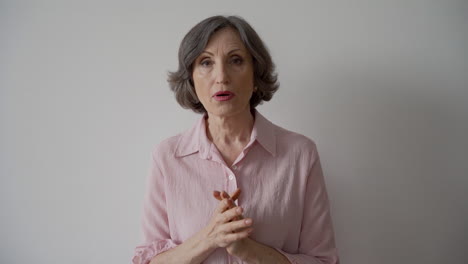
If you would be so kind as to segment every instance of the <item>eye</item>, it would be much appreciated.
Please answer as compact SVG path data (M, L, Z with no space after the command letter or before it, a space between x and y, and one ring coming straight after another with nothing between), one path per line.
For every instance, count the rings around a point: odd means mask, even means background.
M243 59L241 57L237 56L233 56L231 59L231 63L237 65L239 65L243 63Z
M212 61L210 59L206 58L207 59L204 59L200 61L200 65L204 66L202 67L207 67L212 65Z

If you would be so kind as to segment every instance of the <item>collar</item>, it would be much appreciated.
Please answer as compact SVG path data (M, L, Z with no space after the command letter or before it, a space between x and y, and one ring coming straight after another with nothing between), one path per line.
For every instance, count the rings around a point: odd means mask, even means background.
M178 141L175 153L175 157L183 157L198 152L203 159L207 159L211 158L212 148L215 148L214 144L209 140L206 134L206 113L193 127L182 134ZM256 141L274 157L276 154L276 126L268 120L256 110L254 110L254 115L255 119L253 129L252 129L250 141L247 145L247 147L251 146Z

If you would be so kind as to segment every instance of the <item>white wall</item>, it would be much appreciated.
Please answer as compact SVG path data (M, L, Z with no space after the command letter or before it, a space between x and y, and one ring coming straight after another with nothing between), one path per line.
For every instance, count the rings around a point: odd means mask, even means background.
M152 1L25 1L0 1L0 199L0 263L77 263L129 263L135 246L140 242L140 219L145 177L149 167L149 157L152 147L160 141L191 126L198 116L177 106L166 82L166 71L176 69L178 45L185 33L200 20L215 14L239 14L250 22L266 42L277 65L282 86L271 102L259 107L259 111L279 125L304 134L315 140L321 154L332 207L337 242L343 263L352 264L423 263L427 264L464 263L468 240L468 154L468 1L364 1L282 1L274 4L269 1L188 1L184 3Z

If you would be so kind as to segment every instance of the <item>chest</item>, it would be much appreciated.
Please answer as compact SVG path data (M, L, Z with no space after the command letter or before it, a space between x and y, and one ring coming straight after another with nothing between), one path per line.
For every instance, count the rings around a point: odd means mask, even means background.
M259 241L282 241L290 235L298 232L300 225L304 188L302 180L304 176L297 166L284 166L285 162L278 162L273 159L261 161L255 158L255 151L239 162L232 168L215 161L199 159L195 161L179 162L177 173L165 176L167 180L165 191L171 233L171 237L177 241L183 242L208 224L219 202L212 195L214 190L224 190L231 194L237 188L241 188L242 192L237 204L245 209L244 217L251 217L254 221L254 232L251 237ZM273 234L271 230L278 230Z
M243 151L244 147L243 145L237 145L231 146L219 144L215 146L220 155L225 162L228 167L231 167L233 164Z

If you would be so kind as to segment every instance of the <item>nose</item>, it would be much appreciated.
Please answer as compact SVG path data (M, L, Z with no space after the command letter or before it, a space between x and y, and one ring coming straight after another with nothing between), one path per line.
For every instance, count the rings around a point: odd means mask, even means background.
M221 62L222 63L218 63L216 67L216 83L219 84L228 84L230 80L229 79L228 73L227 70L227 66L225 63Z

